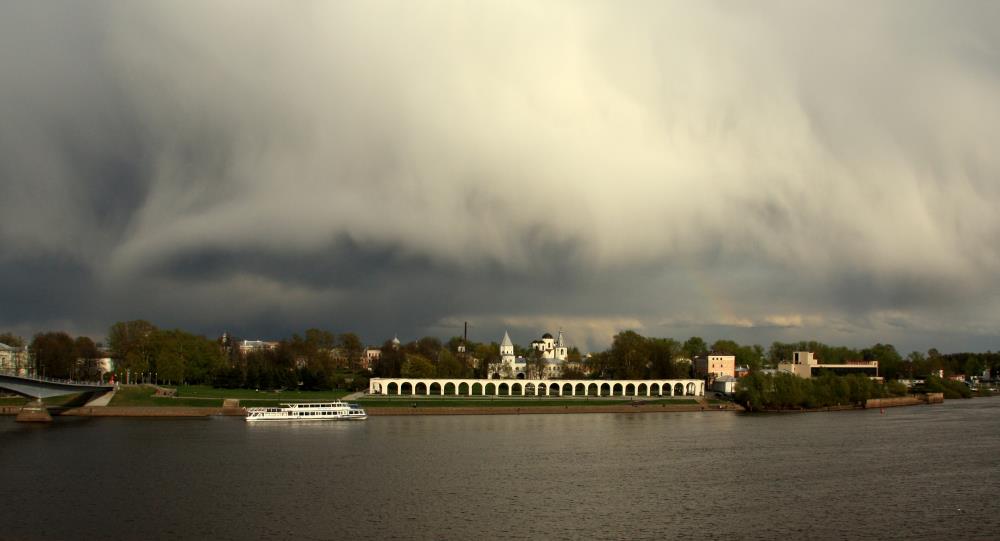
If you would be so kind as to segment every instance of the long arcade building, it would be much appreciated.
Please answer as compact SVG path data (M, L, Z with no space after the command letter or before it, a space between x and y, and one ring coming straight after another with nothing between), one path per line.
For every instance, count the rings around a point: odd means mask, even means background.
M705 381L696 379L661 380L520 380L427 378L371 378L368 393L378 395L403 395L510 396L637 396L651 397L658 396L704 396Z

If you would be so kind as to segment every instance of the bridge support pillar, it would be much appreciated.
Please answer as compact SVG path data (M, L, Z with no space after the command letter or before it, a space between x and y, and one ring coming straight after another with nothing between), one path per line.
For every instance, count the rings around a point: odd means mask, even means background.
M48 412L46 407L39 398L24 405L21 409L16 418L16 422L51 422L52 418Z

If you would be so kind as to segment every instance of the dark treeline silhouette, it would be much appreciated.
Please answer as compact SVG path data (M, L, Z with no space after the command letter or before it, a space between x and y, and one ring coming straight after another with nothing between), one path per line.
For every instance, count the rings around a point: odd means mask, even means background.
M379 355L370 362L358 334L347 332L339 334L313 328L277 342L271 347L241 351L239 337L208 338L177 329L160 329L143 319L116 323L110 327L105 347L118 373L142 374L163 383L210 384L223 387L324 389L366 387L368 377L488 377L500 359L498 342L465 342L456 336L443 343L436 337L425 337L406 343L387 341L381 345ZM710 353L734 355L738 366L746 366L752 374L792 358L793 351L812 351L822 363L841 363L853 360L879 360L879 375L888 380L934 376L977 376L988 370L995 377L1000 366L1000 352L940 354L936 349L902 356L892 345L879 343L862 350L810 341L788 343L774 342L768 347L722 339L710 344L697 335L681 342L672 338L646 337L628 329L615 335L609 348L584 358L577 348L571 348L562 377L604 379L684 378L691 375L690 359ZM29 345L32 367L50 377L94 379L100 376L96 360L105 355L88 337L74 338L63 332L36 333ZM2 333L0 342L17 347L25 342L12 333ZM515 352L531 361L535 352L530 348L515 346Z

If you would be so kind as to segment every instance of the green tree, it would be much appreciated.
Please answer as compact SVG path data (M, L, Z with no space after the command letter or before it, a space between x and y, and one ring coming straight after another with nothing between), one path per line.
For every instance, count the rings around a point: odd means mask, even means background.
M527 375L530 378L540 379L544 377L547 364L546 360L543 356L541 351L534 349L533 348L526 361Z
M85 336L80 336L75 339L74 344L77 357L77 370L75 377L88 380L96 380L100 378L101 374L100 360L102 355L93 340Z
M804 389L803 379L793 375L785 373L778 373L773 376L772 386L773 394L768 402L777 407L783 409L803 406L807 396Z
M897 379L902 375L907 375L902 373L903 363L901 356L892 345L879 343L861 352L863 360L870 361L878 361L879 365L879 374L887 379Z
M337 344L337 340L333 333L328 331L315 328L310 328L305 331L304 336L304 342L308 345L310 349L317 352L324 351L328 351L334 348ZM347 334L353 334L354 333L346 333L340 337L342 341ZM351 338L357 338L355 334L353 337L348 337L347 340L351 342Z
M681 347L676 340L666 338L651 338L647 340L646 348L649 359L649 372L648 377L657 378L674 378L683 376L677 366L675 360L680 355Z
M0 333L0 343L13 347L19 348L25 346L24 341L21 337L9 332Z
M339 335L339 340L340 348L344 351L348 361L349 370L356 371L360 369L360 360L364 353L364 346L359 336L352 332L348 332Z
M401 376L403 365L405 361L405 353L394 345L391 341L387 341L382 345L380 355L374 366L373 372L375 377L392 378Z
M737 354L741 348L738 343L732 340L724 339L720 339L711 345L711 352L724 355L737 355Z
M436 358L442 348L442 344L438 338L426 336L417 340L413 348L413 352L418 354L428 359L432 359Z
M435 372L437 377L456 378L464 378L469 376L468 368L457 356L447 349L442 349L439 354L437 365Z
M851 374L843 378L847 381L849 388L849 401L857 405L862 404L868 399L872 397L872 381L866 376L859 374Z
M918 375L927 375L934 374L938 371L944 369L944 362L943 357L936 348L930 348L927 353L927 360L926 373L922 373Z
M700 337L694 336L685 341L681 349L683 355L689 359L693 359L697 357L701 357L707 355L708 349L706 342Z
M434 364L427 358L418 354L407 354L402 368L401 375L408 378L431 378L436 376Z
M77 354L74 341L66 332L48 332L39 333L34 336L29 348L37 373L46 377L67 379L75 376L75 369L77 362Z
M768 351L767 358L769 367L775 367L780 363L790 361L794 352L796 349L796 345L787 343L773 342Z
M973 376L980 376L984 370L985 364L980 358L979 356L973 355L967 355L963 368L963 372L967 378L971 378Z
M185 360L183 351L174 344L160 352L156 360L156 380L161 380L170 384L182 381L185 373Z
M770 384L770 376L765 375L758 372L751 372L748 376L743 378L738 381L734 398L740 404L749 411L759 410L764 407L764 396Z
M607 377L615 379L639 379L643 377L648 360L647 342L644 337L633 331L627 330L615 335L610 352L609 364Z
M151 337L156 327L147 321L141 320L136 320L125 322L118 322L111 326L107 342L113 359L116 361L116 368L137 373L149 370L152 363Z
M910 379L914 378L916 374L922 374L926 372L927 361L923 353L916 351L912 351L906 358L901 370L901 376L905 373L906 377Z
M209 383L217 372L227 368L227 360L223 348L215 341L202 336L187 335L187 339L185 343L185 369L183 381L196 384Z
M499 362L499 344L495 342L487 344L478 344L473 351L474 356L479 360L474 369L474 375L478 378L485 378L489 377L489 367L494 365Z

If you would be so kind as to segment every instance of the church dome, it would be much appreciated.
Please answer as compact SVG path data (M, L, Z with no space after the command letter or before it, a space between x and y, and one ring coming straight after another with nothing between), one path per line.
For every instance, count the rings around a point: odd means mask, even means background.
M550 333L546 333L541 337L544 339L552 339L553 337Z

